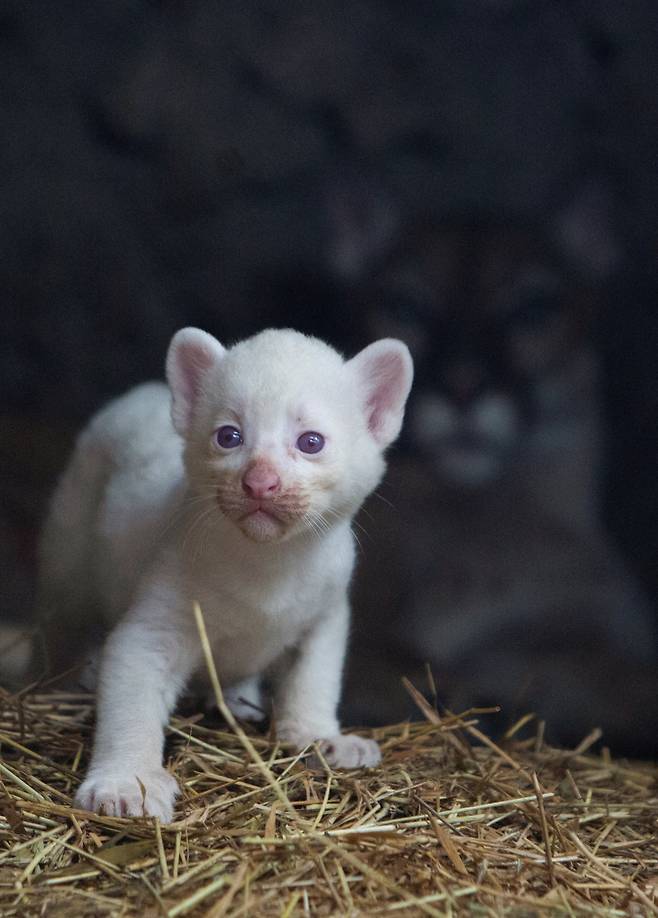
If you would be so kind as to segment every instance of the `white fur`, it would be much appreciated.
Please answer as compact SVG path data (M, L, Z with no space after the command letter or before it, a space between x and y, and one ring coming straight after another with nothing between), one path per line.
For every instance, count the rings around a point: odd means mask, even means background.
M377 764L380 756L374 741L340 734L336 713L349 620L347 591L354 560L351 518L384 474L383 450L398 434L413 372L406 346L394 340L378 341L347 363L327 345L292 331L268 330L227 350L203 331L185 328L174 337L167 360L174 427L169 417L170 393L160 383L141 386L108 406L90 422L55 496L42 550L43 603L62 629L75 610L112 629L102 652L98 684L98 723L90 768L75 800L80 807L118 815L150 815L171 821L177 785L162 765L163 729L178 696L192 674L202 669L201 649L191 610L196 599L203 611L218 671L236 711L249 713L242 699L259 704L258 679L265 671L274 679L274 717L279 738L299 749L319 740L331 765L352 767ZM270 503L248 501L241 477L253 467L265 468L280 480L280 492ZM320 454L304 454L296 446L298 435L307 430L321 433L327 441ZM225 423L239 428L244 442L234 449L219 448L213 434Z

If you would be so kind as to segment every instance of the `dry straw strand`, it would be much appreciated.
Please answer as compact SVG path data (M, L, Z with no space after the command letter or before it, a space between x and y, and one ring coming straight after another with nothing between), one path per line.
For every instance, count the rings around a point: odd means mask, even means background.
M591 916L658 915L658 766L616 760L613 754L594 752L595 731L573 749L555 749L538 738L528 717L499 741L480 739L476 712L438 714L426 698L420 707L425 721L393 725L370 732L385 750L381 767L368 771L337 772L323 766L313 771L302 754L288 755L253 727L214 715L171 718L167 751L183 788L174 824L160 825L152 819L115 819L72 809L69 803L86 765L90 742L93 699L89 695L34 689L18 697L0 689L0 914L5 918L67 918L71 915L213 918L376 914L517 916L521 914ZM213 681L220 709L224 703L219 680Z

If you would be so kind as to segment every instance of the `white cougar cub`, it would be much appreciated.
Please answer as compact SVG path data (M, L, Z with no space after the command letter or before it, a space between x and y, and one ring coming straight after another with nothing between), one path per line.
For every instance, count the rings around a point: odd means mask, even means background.
M260 679L265 672L272 681L278 739L299 749L320 740L326 760L337 767L373 766L381 757L375 741L340 733L337 710L349 619L348 588L354 561L351 519L384 472L383 450L398 436L412 379L412 362L405 344L393 339L379 340L347 362L325 343L290 330L267 330L228 349L204 331L187 327L173 336L166 363L169 388L153 383L140 386L102 410L84 431L56 493L42 542L41 602L47 650L55 673L75 663L112 626L99 661L96 737L90 767L75 800L80 807L113 815L151 815L170 822L178 784L163 766L163 728L182 688L196 671L202 672L202 653L192 611L196 599L203 610L218 671L234 710L243 715L259 705Z

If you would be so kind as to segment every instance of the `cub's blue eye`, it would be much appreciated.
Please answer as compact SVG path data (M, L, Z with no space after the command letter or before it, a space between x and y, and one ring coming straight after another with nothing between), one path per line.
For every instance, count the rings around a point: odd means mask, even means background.
M298 439L296 445L299 450L304 453L311 454L320 452L323 448L325 443L324 437L319 433L311 431L308 431L301 434Z
M216 431L215 436L216 441L219 446L224 449L230 449L241 445L243 441L240 431L235 427L231 425L224 425Z

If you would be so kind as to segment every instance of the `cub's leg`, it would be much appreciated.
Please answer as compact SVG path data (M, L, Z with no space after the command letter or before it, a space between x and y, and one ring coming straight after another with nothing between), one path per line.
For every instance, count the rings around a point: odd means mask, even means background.
M178 787L174 778L163 766L164 728L181 690L201 657L198 638L193 627L185 628L183 620L166 608L167 590L161 584L151 597L147 596L109 636L101 658L97 706L97 726L92 757L86 777L76 794L75 803L81 808L116 816L156 816L163 822L171 821Z
M98 511L109 474L109 465L103 447L91 427L79 437L73 456L55 491L40 540L37 597L37 629L29 671L29 679L62 675L64 681L75 684L80 682L79 674L100 646L105 635L102 614L93 587L93 550Z
M330 765L348 768L376 766L382 758L376 741L357 736L341 734L337 715L348 630L349 610L346 602L317 624L304 638L292 663L280 672L275 692L275 712L277 735L283 741L301 749L317 740L323 755Z

